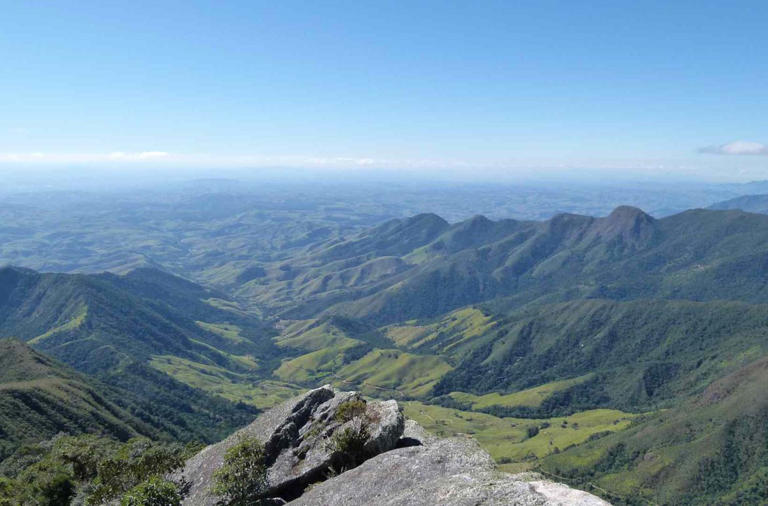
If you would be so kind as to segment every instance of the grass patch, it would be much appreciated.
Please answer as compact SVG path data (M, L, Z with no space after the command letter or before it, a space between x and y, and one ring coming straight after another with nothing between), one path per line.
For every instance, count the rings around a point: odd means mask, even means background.
M344 365L345 351L358 345L359 341L347 339L338 346L314 351L292 359L284 360L278 369L274 371L274 375L284 381L300 383L314 383L331 375Z
M215 308L230 312L236 314L240 316L254 316L243 309L240 305L233 301L226 300L217 298L209 298L202 301Z
M444 353L453 353L463 344L485 333L496 324L491 317L486 315L481 311L472 307L467 307L452 312L434 323L426 325L395 325L384 328L385 335L400 347L412 349L428 347L434 351Z
M535 408L541 406L541 403L552 394L569 388L584 382L591 378L591 373L580 377L561 381L553 382L517 392L505 395L495 392L480 396L462 392L453 392L448 396L461 403L470 406L472 410L479 410L493 406L510 407L515 407L522 406Z
M73 318L65 323L50 330L28 341L29 344L36 344L58 333L74 330L80 327L84 322L88 312L88 307L83 304L78 311L77 315Z
M414 419L428 430L441 437L468 434L476 438L481 445L498 462L521 470L528 466L511 466L514 464L534 462L543 457L589 440L595 434L620 431L628 427L635 415L616 410L606 409L589 410L566 417L541 419L502 418L487 414L459 410L426 404L416 401L408 401L402 403L406 417ZM538 429L533 437L529 437L529 429Z
M277 381L265 380L259 380L248 375L232 372L214 365L204 364L173 356L153 356L150 362L150 366L171 376L175 379L190 386L235 402L241 402L255 406L261 409L266 409L294 396L300 389L294 385Z
M236 325L225 323L209 323L201 321L194 321L202 329L220 336L234 343L240 343L248 341L240 335L241 328Z
M327 321L320 323L315 320L301 320L293 323L286 328L276 340L276 344L281 347L293 348L310 352L330 348L343 348L347 347L351 344L356 344L360 342L350 338L339 328Z
M377 349L370 352L361 358L343 367L336 373L337 383L346 388L356 386L364 393L377 396L398 394L414 397L426 396L431 390L435 383L452 368L446 361L439 357L424 355L416 355L393 349L385 350Z

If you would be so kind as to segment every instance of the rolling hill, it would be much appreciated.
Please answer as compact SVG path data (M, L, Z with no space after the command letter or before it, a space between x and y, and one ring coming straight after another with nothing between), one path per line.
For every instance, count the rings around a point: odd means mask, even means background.
M144 411L134 396L106 385L33 350L19 340L4 339L0 341L0 461L23 442L34 442L49 438L59 433L75 434L88 433L105 435L122 440L141 435L156 438L171 439L172 424L165 420L152 418L150 414Z
M239 311L221 308L225 300L222 295L157 270L140 269L123 276L109 274L95 275L42 274L30 270L7 267L0 269L0 337L14 337L119 391L131 393L131 403L141 407L143 420L154 426L162 426L176 439L214 441L252 419L257 412L255 408L212 395L172 377L156 365L157 357L172 357L187 360L191 363L224 368L243 382L253 384L263 368L269 369L274 349L270 332L259 320Z
M414 417L438 431L479 433L497 460L514 469L542 468L585 483L594 478L600 487L621 496L673 502L682 497L717 499L752 491L732 488L724 477L699 490L696 465L712 465L713 477L724 464L698 444L702 437L724 452L747 453L743 437L720 432L720 425L761 433L745 400L760 393L748 386L760 379L757 365L768 353L768 216L735 210L693 210L659 219L624 205L602 219L564 213L545 221L492 220L479 216L452 225L432 213L398 219L349 235L311 241L279 259L250 262L221 290L206 288L153 268L139 268L123 275L44 274L17 268L0 269L0 336L14 336L94 377L110 388L136 394L154 419L170 420L168 434L185 423L209 439L228 430L257 409L269 407L299 389L327 383L371 395L405 400ZM647 454L665 453L665 440L645 437L645 431L680 435L656 471L645 473L638 447ZM708 391L733 382L735 402L707 411L700 402ZM738 471L748 484L759 480L762 457ZM723 424L701 423L685 434L686 409L698 420L721 420ZM694 464L682 466L682 457L690 455Z

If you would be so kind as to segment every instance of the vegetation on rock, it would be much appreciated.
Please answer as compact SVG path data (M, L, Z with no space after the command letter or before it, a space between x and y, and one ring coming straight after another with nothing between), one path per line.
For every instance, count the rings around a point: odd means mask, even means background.
M267 491L266 474L267 468L265 464L264 447L257 438L249 436L241 436L237 443L228 448L224 456L224 464L214 474L214 483L212 491L223 498L229 506L246 506L260 503Z

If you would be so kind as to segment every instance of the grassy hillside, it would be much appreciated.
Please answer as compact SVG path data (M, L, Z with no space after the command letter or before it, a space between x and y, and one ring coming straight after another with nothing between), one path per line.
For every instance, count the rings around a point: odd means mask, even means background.
M163 420L152 420L135 400L121 392L83 375L33 350L19 340L3 339L0 343L0 461L23 442L32 442L47 439L61 432L74 435L84 433L102 434L123 440L140 435L171 438L167 429L173 424Z
M270 331L257 319L210 306L204 300L218 293L156 270L141 269L123 276L43 274L24 269L4 268L0 270L0 337L18 337L36 349L51 355L82 372L96 375L100 381L129 395L132 403L141 407L142 419L154 427L164 427L165 432L181 440L198 439L208 441L216 440L252 419L257 411L252 407L234 404L225 398L213 396L149 366L155 356L166 356L210 367L218 367L249 378L252 385L263 369L268 371L278 349L272 344Z
M455 368L438 382L434 393L468 392L479 395L493 392L510 393L543 384L591 375L589 380L574 385L547 398L535 409L508 411L497 409L496 413L539 415L564 410L607 406L638 410L646 410L675 403L680 398L697 392L716 379L768 352L768 306L737 302L645 301L620 302L601 300L584 300L533 308L506 316L491 332L473 340L474 347Z
M608 434L626 429L637 415L626 413L616 410L600 409L581 412L565 417L556 417L543 419L498 417L492 415L425 404L415 401L407 401L403 403L405 416L415 420L434 434L444 437L459 435L468 435L476 438L498 463L503 464L508 471L517 471L534 467L539 459L552 454L556 454L565 449Z
M461 405L466 405L468 409L476 411L495 408L537 408L554 395L586 382L594 377L591 373L581 377L553 382L508 394L502 394L495 392L483 395L475 395L464 392L450 392L449 397Z
M354 388L368 394L380 397L425 397L430 393L435 383L453 368L442 357L412 354L395 349L376 349L362 357L343 366L333 375L334 381L344 388Z
M572 478L575 483L584 484L590 482L626 498L636 498L639 505L643 499L665 504L764 504L768 499L768 491L765 486L768 466L768 401L764 389L768 376L768 358L762 358L715 382L700 394L677 407L658 414L628 430L544 459L543 468L551 473Z

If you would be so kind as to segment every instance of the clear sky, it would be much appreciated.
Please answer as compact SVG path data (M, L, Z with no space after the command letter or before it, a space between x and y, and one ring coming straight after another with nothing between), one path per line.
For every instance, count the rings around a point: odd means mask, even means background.
M582 168L720 179L768 178L768 1L754 1L446 1L172 1L0 0L0 167L116 165L143 167L322 167L344 169L462 172L472 174L521 174Z

